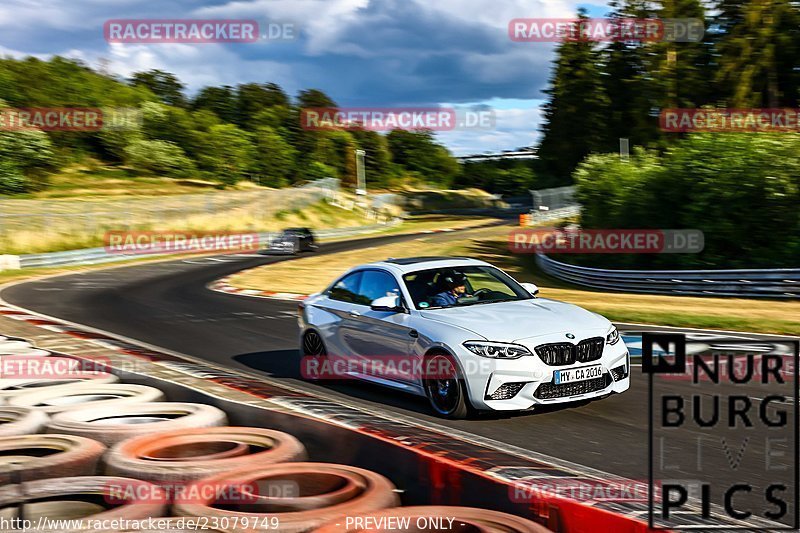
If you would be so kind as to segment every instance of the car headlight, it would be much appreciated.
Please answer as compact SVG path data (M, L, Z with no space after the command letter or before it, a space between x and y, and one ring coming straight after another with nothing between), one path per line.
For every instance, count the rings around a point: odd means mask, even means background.
M480 356L484 357L500 359L515 359L527 355L532 355L530 351L525 347L517 344L481 341L468 341L463 343L463 346L470 351Z
M606 336L606 340L607 344L612 345L616 344L620 340L620 336L618 330L613 325L611 329Z

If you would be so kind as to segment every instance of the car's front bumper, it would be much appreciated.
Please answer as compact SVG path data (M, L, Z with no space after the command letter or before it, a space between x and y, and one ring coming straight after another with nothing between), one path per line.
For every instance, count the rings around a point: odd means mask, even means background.
M564 366L548 366L536 355L526 356L512 360L489 359L477 356L466 350L458 354L472 404L477 409L502 411L525 410L541 405L558 404L596 398L626 391L630 385L630 359L625 343L621 340L614 345L606 345L601 358L595 361ZM602 377L561 385L554 384L554 371L598 365L602 365Z

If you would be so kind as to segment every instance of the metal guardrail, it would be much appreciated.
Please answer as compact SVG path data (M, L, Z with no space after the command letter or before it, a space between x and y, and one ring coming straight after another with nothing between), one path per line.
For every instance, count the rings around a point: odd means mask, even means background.
M20 268L27 268L90 265L117 262L144 257L140 254L110 254L104 247L38 254L19 255ZM399 218L386 223L351 227L326 229L315 231L315 235L322 240L359 235L376 231L385 228L397 225L402 222ZM266 247L277 233L259 233L259 242L262 247ZM149 257L162 257L170 254L153 254Z
M529 218L530 224L534 225L547 222L551 222L574 217L580 215L580 206L576 205L549 210L530 211Z
M557 261L543 254L537 254L536 259L537 264L542 271L555 278L572 283L593 288L627 292L701 296L754 297L791 299L800 297L800 269L751 269L729 270L611 270L578 266Z

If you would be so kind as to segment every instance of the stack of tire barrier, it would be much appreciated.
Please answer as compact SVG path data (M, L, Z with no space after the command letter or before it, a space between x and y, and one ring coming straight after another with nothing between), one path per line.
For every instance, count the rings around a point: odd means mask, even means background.
M546 528L523 518L499 512L459 507L400 507L399 490L383 475L353 466L310 461L304 445L288 433L262 428L229 426L226 412L205 404L168 402L161 391L149 386L120 383L114 374L99 373L67 379L0 379L0 519L24 518L35 523L42 517L52 520L84 520L79 529L60 525L59 531L206 531L222 533L266 531L339 533L371 530L418 531L441 529L465 531L546 533ZM47 357L51 355L20 340L0 337L0 356ZM117 520L143 524L137 529L93 529L93 524ZM159 518L156 529L146 529L149 518Z

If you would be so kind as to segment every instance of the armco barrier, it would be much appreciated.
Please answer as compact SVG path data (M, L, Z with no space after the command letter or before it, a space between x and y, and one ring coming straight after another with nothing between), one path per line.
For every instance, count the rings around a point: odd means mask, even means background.
M729 297L800 298L800 269L752 269L730 270L616 270L593 268L573 265L557 261L543 254L537 254L536 259L539 268L547 274L558 279L583 286L614 291L682 295L721 296Z
M88 265L107 263L122 261L143 256L119 254L109 254L104 247L86 249L17 256L1 256L17 258L17 268L27 268ZM358 235L372 232L401 223L399 218L386 223L352 227L327 229L316 231L316 236L323 240ZM259 240L265 247L276 233L259 233ZM3 270L3 264L0 262L0 270ZM12 267L6 266L10 270Z

